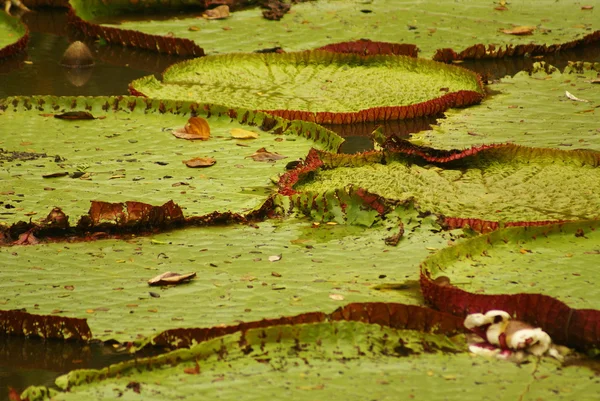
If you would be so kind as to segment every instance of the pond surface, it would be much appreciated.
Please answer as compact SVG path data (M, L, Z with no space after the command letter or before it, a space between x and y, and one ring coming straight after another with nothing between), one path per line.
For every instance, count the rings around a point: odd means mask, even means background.
M129 82L146 75L153 74L159 75L167 66L184 59L177 57L117 46L101 45L92 41L87 41L96 59L96 66L76 72L59 65L62 55L70 43L77 39L68 29L64 10L39 10L38 12L25 14L23 19L29 27L31 35L27 52L0 62L0 98L21 95L89 96L126 95ZM82 368L98 368L132 357L125 353L118 352L110 345L92 344L84 347L72 343L5 337L0 337L0 401L8 400L6 389L9 385L20 391L30 385L52 385L56 377L73 369ZM591 46L541 58L526 58L463 62L462 66L478 72L489 80L495 79L529 69L535 61L545 61L558 67L565 67L569 60L600 62L600 43ZM327 126L347 139L341 150L349 154L372 149L373 145L370 134L380 123L372 123L349 126ZM384 123L384 130L407 137L412 133L428 129L436 122L436 118L428 118Z

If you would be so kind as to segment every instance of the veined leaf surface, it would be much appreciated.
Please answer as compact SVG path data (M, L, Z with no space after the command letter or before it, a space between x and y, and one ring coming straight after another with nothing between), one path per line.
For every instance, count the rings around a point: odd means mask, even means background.
M307 120L325 123L345 123L382 120L395 120L437 114L450 107L464 106L479 102L484 96L483 85L477 75L464 69L436 62L404 56L379 55L366 57L361 55L333 53L324 51L313 51L285 54L237 54L203 57L174 65L165 71L162 84L152 76L134 81L130 86L130 92L153 98L200 101L267 111L286 118Z

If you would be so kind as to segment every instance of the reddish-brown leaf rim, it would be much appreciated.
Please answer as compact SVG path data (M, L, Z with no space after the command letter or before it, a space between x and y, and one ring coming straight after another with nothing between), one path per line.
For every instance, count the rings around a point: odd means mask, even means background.
M101 38L111 43L129 47L140 48L162 53L187 57L200 57L205 55L204 50L192 41L188 39L147 34L137 31L104 26L99 25L85 20L79 17L75 9L69 4L68 20L70 25L82 32L86 36L94 38Z
M366 303L351 303L337 309L329 314L321 312L312 312L300 314L295 316L249 322L244 322L236 325L221 327L199 328L184 328L167 330L152 338L151 345L167 348L183 348L218 337L237 332L245 332L251 329L272 327L274 326L341 321L356 321L399 329L413 330L450 336L466 332L461 318L420 306L378 302L370 302Z
M438 49L434 55L432 60L444 62L449 62L457 60L478 59L488 59L508 57L519 57L528 54L532 56L542 55L555 53L587 45L600 41L600 30L591 33L580 39L560 44L544 45L534 44L522 44L514 46L510 44L501 46L478 44L469 47L458 53L449 48Z
M366 39L360 39L362 40L335 43L317 48L317 50L323 50L338 53L350 53L368 56L369 55L398 55L416 58L419 50L416 45L412 44L384 42L374 41Z
M438 310L463 317L470 313L484 312L495 309L506 311L515 318L540 327L550 335L554 342L581 350L600 349L600 311L589 309L575 309L552 297L541 294L487 295L470 293L453 286L439 285L432 280L427 271L422 270L420 276L421 292L428 303Z
M446 94L438 98L415 104L404 106L388 106L371 108L362 110L355 112L314 112L294 110L260 110L270 114L291 120L301 120L313 122L321 124L351 124L378 121L399 120L416 118L435 115L439 114L450 108L457 107L463 107L479 103L484 98L483 89L483 83L480 76L477 76L478 84L481 89L481 93L474 91L463 90Z
M231 212L214 212L200 216L185 217L180 207L171 200L160 207L140 202L129 201L122 203L114 203L93 201L87 215L82 216L74 227L70 225L67 217L60 208L53 208L46 219L38 223L30 222L18 222L8 226L0 226L0 245L33 245L45 241L55 242L66 241L73 242L112 238L127 238L133 235L148 235L183 227L200 226L211 226L233 224L249 224L263 220L271 214L273 209L273 200L269 197L260 208L244 215Z
M21 37L15 42L0 49L0 59L10 57L23 51L26 49L29 39L29 28L25 27L26 29L25 34Z
M0 310L0 333L4 335L26 336L31 337L38 337L46 339L56 339L73 340L86 342L92 338L92 333L87 323L86 319L72 318L50 315L38 315L20 311L10 311Z
M525 293L506 295L491 295L471 293L452 285L436 283L431 275L426 260L420 265L420 283L422 293L427 303L438 310L463 317L471 313L479 313L495 309L504 310L515 318L536 326L540 327L550 335L554 342L585 351L600 349L600 311L593 309L574 309L553 297L542 294ZM548 225L544 228L535 228L535 224L523 223L524 229L533 238L539 235L546 235L552 230L562 230L564 222ZM448 250L439 252L450 252L452 248Z

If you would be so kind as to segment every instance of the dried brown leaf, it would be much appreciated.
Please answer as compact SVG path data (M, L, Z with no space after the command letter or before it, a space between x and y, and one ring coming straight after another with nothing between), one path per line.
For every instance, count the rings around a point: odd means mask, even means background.
M183 162L187 167L194 168L205 167L209 167L215 164L216 162L217 161L213 158L207 157L198 157Z
M205 11L202 16L203 18L211 20L214 19L223 19L228 18L230 14L229 11L229 6L225 5L222 5L215 8L208 10Z
M57 114L53 117L59 119L74 120L92 120L96 118L91 114L91 113L83 111L70 111L72 112L66 112L61 114Z
M182 139L193 140L208 140L210 137L210 127L207 121L200 117L191 117L188 121L184 128L175 129L172 133L175 136Z
M179 284L190 280L196 276L196 274L194 271L193 273L181 274L173 272L166 272L159 275L147 281L150 286L172 285Z
M264 161L274 161L282 159L287 158L287 156L284 156L277 153L267 151L265 147L258 149L255 153L249 156L246 156L251 158L255 161L263 162Z
M58 172L54 173L51 173L42 175L43 178L54 178L67 176L70 173L66 172Z
M518 26L511 29L504 29L500 31L504 33L506 34L517 35L530 35L535 31L536 27L534 26Z
M259 137L259 134L255 132L250 131L238 128L234 128L230 130L230 132L231 136L236 139L255 139Z

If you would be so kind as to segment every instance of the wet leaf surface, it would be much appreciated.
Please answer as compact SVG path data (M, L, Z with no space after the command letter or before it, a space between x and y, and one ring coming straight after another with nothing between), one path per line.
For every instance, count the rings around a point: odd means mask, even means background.
M600 29L595 10L581 11L582 4L572 1L542 0L509 4L500 11L493 8L501 4L489 2L464 2L428 0L417 3L398 3L393 0L378 0L365 4L332 0L322 0L294 4L291 14L285 14L279 23L266 20L260 7L236 11L233 18L222 20L199 20L195 17L157 21L126 21L118 16L124 12L98 1L92 4L84 0L77 0L72 3L81 19L93 22L99 16L111 16L113 21L121 24L96 26L83 23L87 31L104 35L114 41L128 36L122 30L135 30L150 35L166 35L169 31L179 38L189 39L209 54L247 52L264 48L271 44L279 46L288 52L313 49L333 43L366 38L374 41L416 44L421 50L421 57L431 58L438 49L450 48L457 52L479 43L483 48L472 52L472 59L486 56L486 47L490 44L490 53L497 53L500 58L505 51L532 44L546 46L546 52L561 49L560 45L578 40ZM516 26L540 26L533 34L523 36L504 34L501 30ZM149 6L141 3L127 5L130 10ZM189 25L197 25L201 30L195 33L188 30ZM107 35L103 32L116 28L122 31ZM528 51L519 51L516 55L521 56ZM181 44L178 49L190 46ZM147 46L155 51L157 46ZM131 40L134 45L141 41Z
M385 224L369 229L340 225L313 226L310 220L267 221L253 226L206 227L174 231L146 238L133 238L127 241L105 240L92 243L49 244L19 248L17 252L12 248L0 247L0 257L3 261L0 284L3 309L26 308L29 313L48 314L55 310L62 310L60 316L86 318L95 338L104 341L112 339L122 342L141 340L139 335L150 337L161 331L177 327L205 327L291 315L311 311L329 312L340 306L338 301L330 300L329 293L344 295L345 302L365 302L376 301L422 303L420 293L410 290L385 293L370 289L373 285L408 277L416 281L419 272L413 261L422 259L430 253L426 247L442 247L455 237L449 233L440 232L433 218L421 217L410 209L405 212L407 234L397 247L391 248L382 240L389 233ZM168 286L160 292L161 298L153 298L148 293L148 278L166 271L194 271L201 278L188 285ZM282 254L282 259L276 262L269 262L268 257ZM194 305L209 304L214 307L205 308L180 306L190 304ZM366 259L372 272L363 272ZM99 307L108 307L108 311L94 313ZM64 285L74 285L74 291L63 289ZM257 278L251 281L243 279L249 275ZM23 292L22 281L30 283ZM272 275L275 266L280 277ZM385 280L377 277L382 274L388 276ZM69 283L64 282L65 275L70 277ZM89 266L81 275L82 266Z
M521 71L513 77L506 77L490 84L488 88L493 94L480 105L461 110L449 110L439 124L431 130L412 135L411 141L441 149L464 148L476 145L508 142L526 146L539 147L564 148L564 143L576 149L587 149L600 150L598 112L583 112L600 105L600 93L595 85L589 82L597 77L600 68L599 64L583 63L573 63L562 71L546 64L535 64L532 72ZM590 102L586 103L570 101L565 95L565 91L576 93ZM476 132L477 136L468 135L468 132Z
M270 151L296 159L304 156L312 146L337 149L342 141L340 137L313 124L286 121L241 109L232 110L218 106L205 106L212 114L208 118L204 106L155 101L132 97L78 98L38 97L0 100L0 117L3 127L2 150L0 154L0 192L15 191L14 180L19 179L19 191L6 197L5 204L19 203L19 207L4 210L11 213L0 215L0 221L10 224L30 218L24 214L35 211L42 216L57 205L75 225L80 216L87 214L92 200L116 203L134 201L160 206L170 200L185 208L187 217L204 215L217 211L245 212L261 206L271 191L246 190L246 188L275 188L269 178L284 171L284 165L269 163L256 163L247 157L251 152L238 146L230 138L230 129L255 129L267 121L269 126L257 139L252 140L253 148L267 147ZM185 124L193 111L210 122L214 137L208 141L183 141L171 136L170 131ZM106 115L107 119L81 122L68 121L40 116L40 109L56 112L64 110L86 110L95 115ZM181 162L198 156L209 157L219 161L206 173L194 172ZM82 173L79 179L59 178L43 179L42 175L55 173L62 170ZM178 182L190 183L184 188L172 185ZM24 140L34 144L24 146L20 145ZM51 184L53 191L44 191Z

